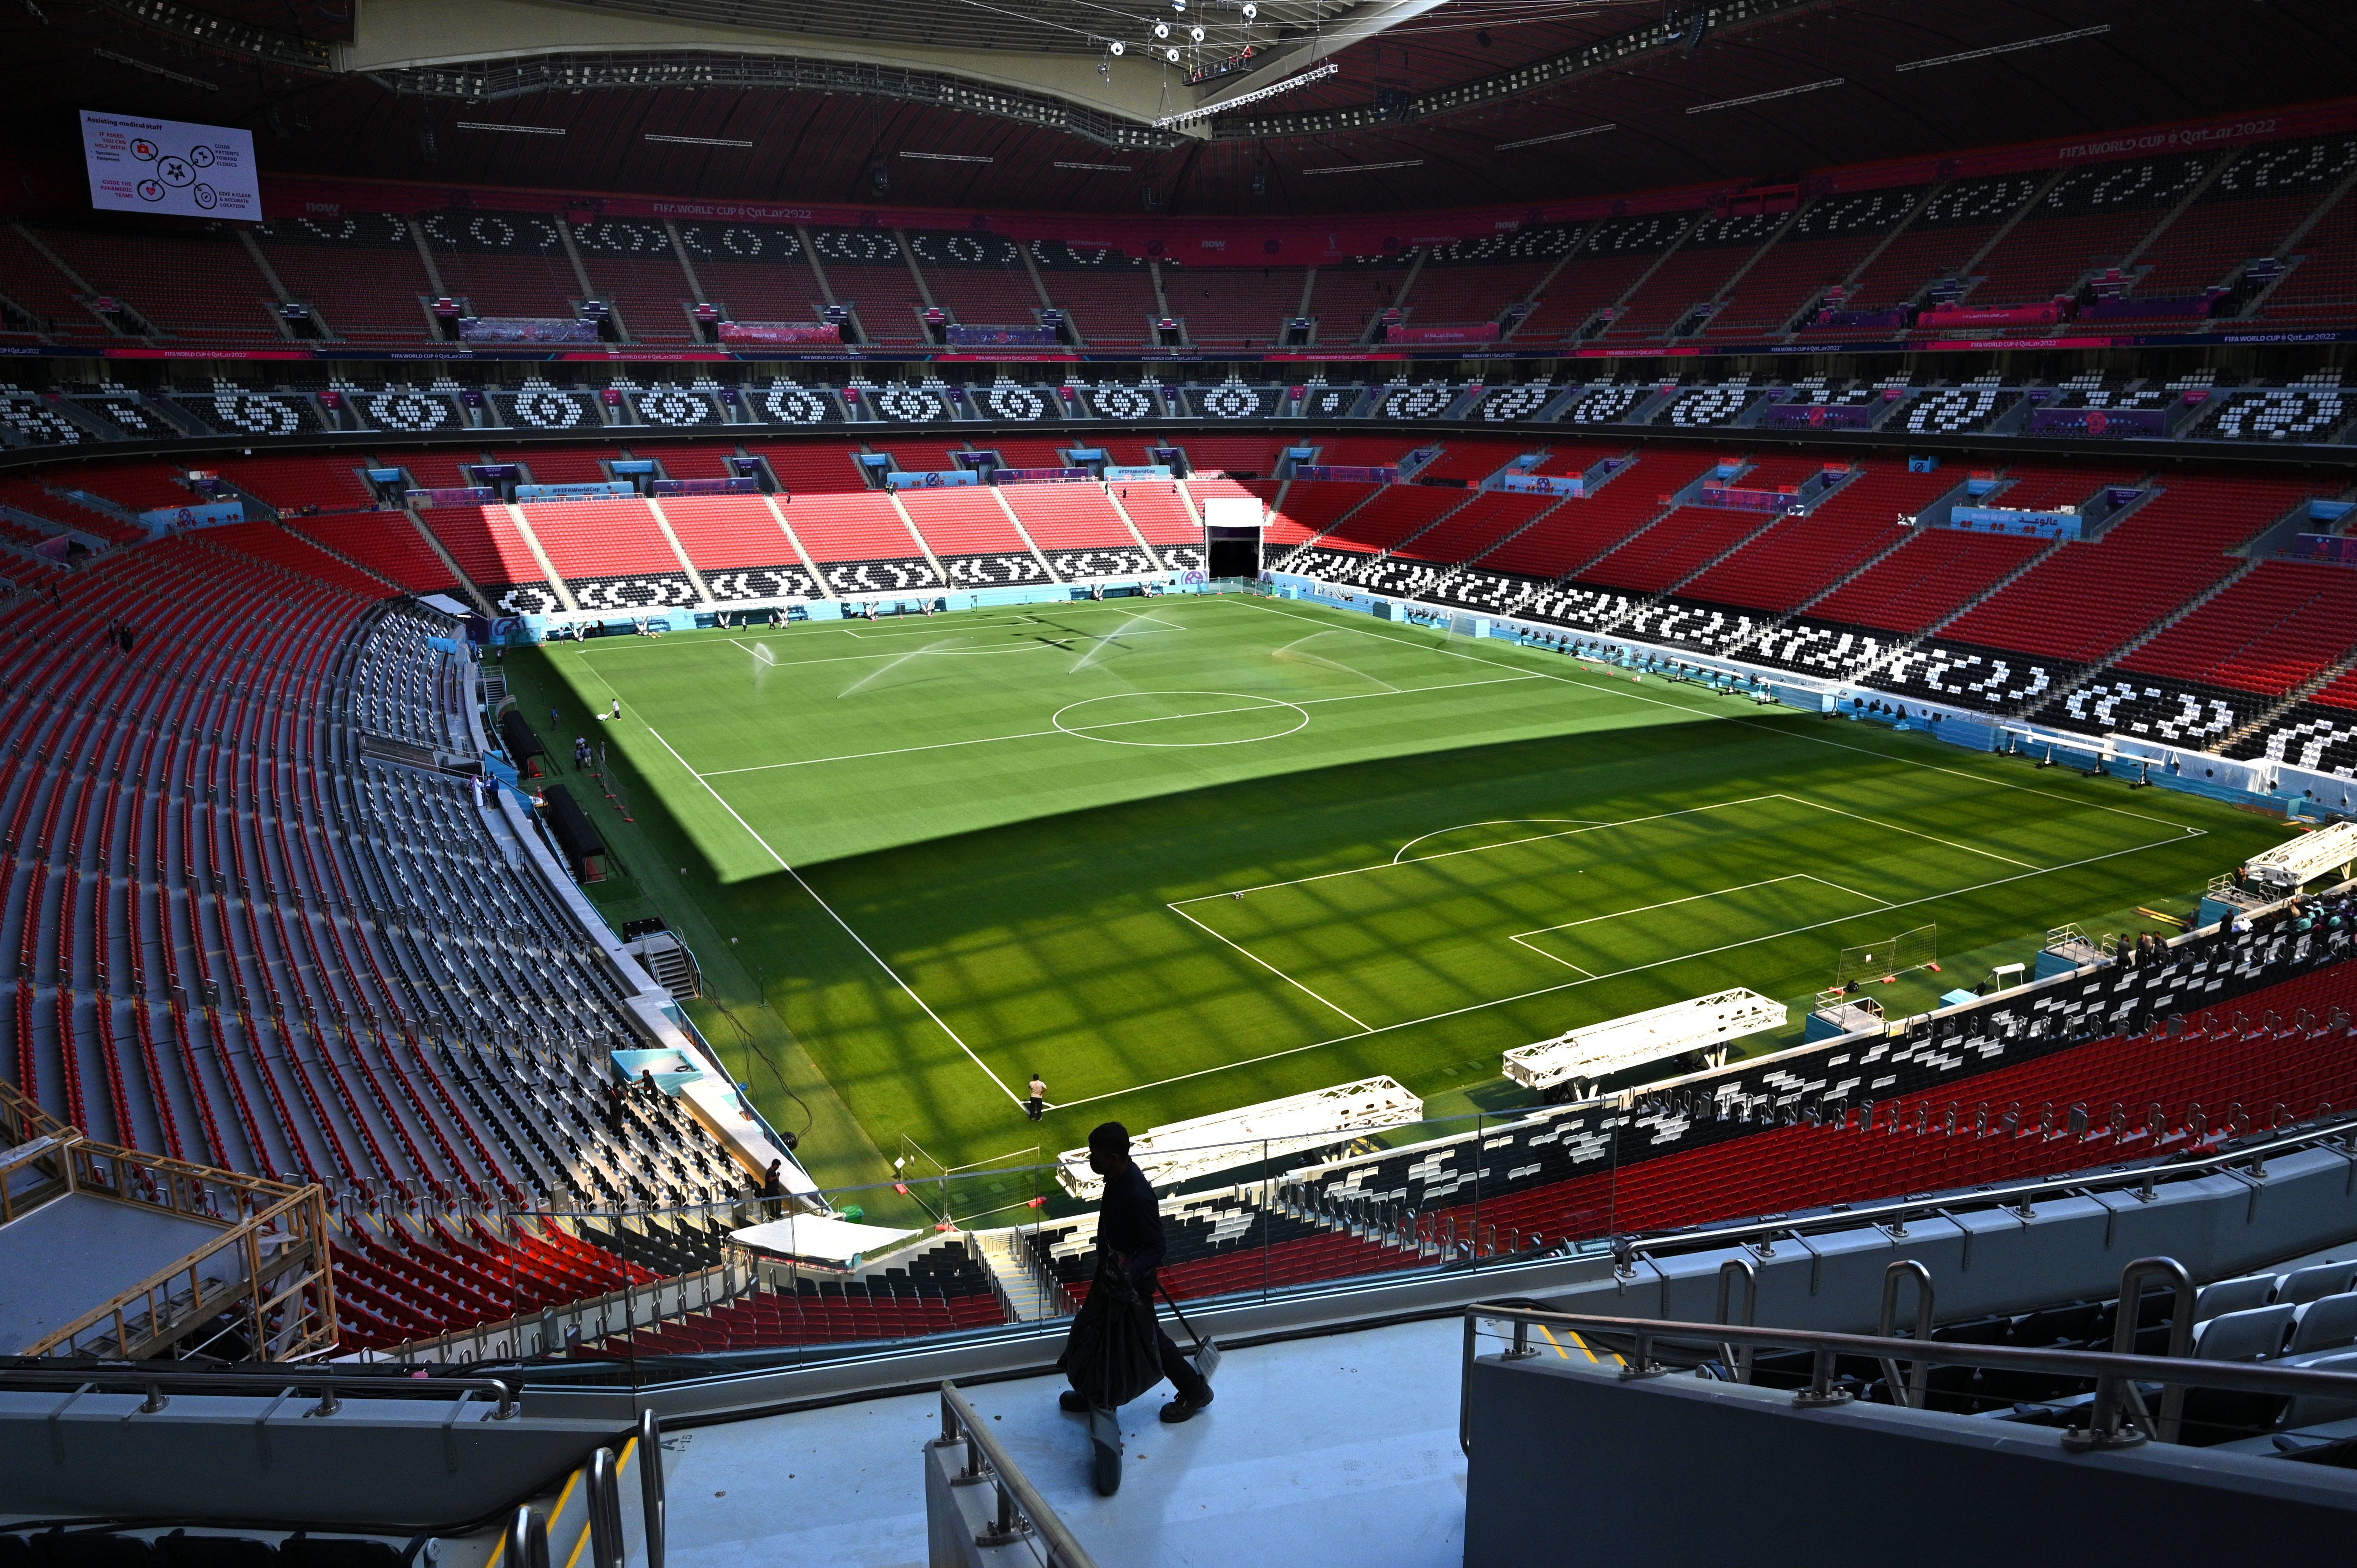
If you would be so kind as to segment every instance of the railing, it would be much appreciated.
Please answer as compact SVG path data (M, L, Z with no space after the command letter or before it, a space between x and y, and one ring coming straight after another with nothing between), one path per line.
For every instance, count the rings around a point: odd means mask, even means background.
M748 1254L734 1245L726 1250L723 1263L692 1273L625 1285L619 1290L455 1329L393 1347L360 1351L362 1361L490 1361L551 1354L575 1345L641 1327L652 1327L734 1301L761 1282Z
M251 1373L220 1371L178 1372L135 1368L54 1369L21 1365L0 1369L0 1388L70 1388L81 1392L120 1387L145 1392L149 1413L168 1404L168 1390L215 1396L240 1388L274 1392L288 1397L316 1389L321 1397L310 1413L325 1416L341 1408L340 1393L397 1399L439 1398L456 1391L466 1397L487 1392L497 1399L492 1419L505 1422L522 1414L512 1380L477 1377L421 1380L346 1373L317 1373L288 1367Z
M2012 1182L1919 1192L1872 1201L1646 1233L1610 1230L1555 1240L1480 1218L1478 1203L1458 1213L1430 1213L1406 1199L1335 1198L1298 1191L1276 1177L1215 1193L1165 1198L1166 1214L1229 1198L1281 1217L1313 1219L1329 1235L1352 1237L1391 1250L1380 1267L1287 1280L1233 1283L1199 1294L1165 1273L1182 1299L1233 1303L1307 1296L1339 1288L1459 1273L1512 1274L1573 1258L1611 1258L1625 1279L1655 1257L1740 1248L1765 1261L1821 1233L1877 1227L1897 1242L1933 1223L1944 1233L1972 1213L2003 1210L2027 1219L2046 1202L2109 1192L2152 1202L2161 1185L2226 1174L2262 1180L2271 1163L2305 1150L2325 1149L2357 1170L2357 1109L2304 1125L2217 1144L2226 1130L2212 1131L2211 1143L2101 1170L2079 1169ZM371 1359L508 1360L565 1351L563 1326L583 1309L576 1304L485 1326L479 1340L471 1329L371 1354ZM770 1364L870 1354L888 1343L962 1334L1034 1333L1039 1323L1009 1324L996 1327L891 1333L870 1338L754 1339L709 1351L737 1358L728 1369L744 1370L748 1355ZM599 1359L541 1363L534 1376L570 1381L652 1377L666 1382L703 1375L695 1352L636 1349L616 1342ZM1073 1305L1065 1283L1049 1264L1039 1231L1028 1227L1007 1233L1007 1251L987 1261L992 1271L1011 1265L1037 1288L1054 1326ZM671 1278L598 1299L614 1313L602 1326L619 1335L622 1305L632 1301L633 1326L647 1326L660 1302L665 1320L682 1314L682 1304L662 1295L683 1283ZM840 1270L764 1261L747 1272L758 1277L848 1277ZM1049 1222L1070 1245L1082 1242L1092 1228L1083 1219ZM595 1312L581 1328L584 1346L595 1340ZM1877 1135L1825 1128L1825 1137ZM1248 1259L1251 1242L1222 1255ZM915 1243L929 1247L942 1238L927 1231ZM723 1308L735 1297L714 1295L711 1305Z
M995 1488L997 1503L991 1526L974 1538L977 1547L997 1547L1036 1533L1049 1568L1095 1568L1094 1561L1015 1463L954 1382L944 1381L940 1388L943 1431L934 1446L947 1448L964 1442L967 1457L951 1486L989 1485Z
M635 1457L638 1464L642 1517L642 1550L647 1568L664 1568L666 1509L659 1420L653 1412L642 1412L636 1431L619 1454L611 1447L600 1446L568 1478L547 1514L536 1513L529 1505L519 1505L511 1515L486 1568L552 1568L551 1532L572 1517L571 1501L576 1495L583 1500L581 1527L564 1560L566 1568L577 1568L586 1554L591 1568L625 1568L630 1557L624 1523L621 1477Z
M80 1194L132 1205L218 1230L218 1235L177 1262L93 1306L20 1352L29 1357L102 1353L115 1359L142 1359L169 1349L195 1326L243 1305L250 1353L258 1359L296 1360L334 1348L337 1332L325 1196L317 1186L301 1187L86 1140L5 1083L0 1083L0 1124L16 1144L8 1153L17 1166L52 1167L50 1178L10 1198L0 1182L0 1223L14 1218L20 1208Z
M2036 1374L2094 1382L2087 1424L2064 1428L2063 1447L2076 1453L2179 1441L2184 1390L2196 1387L2284 1397L2319 1396L2357 1404L2357 1373L2131 1353L2141 1281L2157 1274L2174 1283L2179 1316L2171 1342L2190 1330L2191 1290L2181 1265L2167 1258L2137 1259L2126 1270L2110 1351L2018 1348L1807 1330L1625 1317L1558 1311L1512 1302L1479 1303L1464 1308L1458 1438L1462 1451L1472 1454L1470 1373L1483 1322L1510 1325L1509 1346L1499 1359L1513 1361L1536 1358L1531 1330L1560 1328L1629 1343L1618 1374L1622 1380L1651 1380L1670 1371L1653 1357L1656 1347L1672 1343L1710 1355L1722 1347L1806 1351L1812 1358L1807 1385L1792 1395L1795 1409L1831 1408L1857 1398L1835 1381L1836 1358L1849 1356L1891 1365L1903 1359L1918 1364ZM2137 1382L2161 1384L2168 1392L2157 1416L2143 1402Z

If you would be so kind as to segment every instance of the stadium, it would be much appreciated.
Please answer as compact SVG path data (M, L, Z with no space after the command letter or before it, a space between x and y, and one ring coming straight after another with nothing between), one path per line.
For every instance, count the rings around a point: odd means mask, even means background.
M1175 0L851 7L567 0L18 0L0 163L0 1568L783 1563L1561 1563L1582 1552L1869 1562L1892 1550L1857 1505L2135 1519L2192 1552L2341 1547L2357 1506L2357 18L2324 1ZM1906 1552L1958 1565L2018 1553L2016 1528L1911 1531Z

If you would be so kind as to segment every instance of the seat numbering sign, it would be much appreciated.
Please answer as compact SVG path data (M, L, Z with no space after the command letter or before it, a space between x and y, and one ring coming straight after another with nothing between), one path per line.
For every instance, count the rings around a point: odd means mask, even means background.
M83 111L81 116L92 207L102 209L261 221L262 211L251 132L238 129Z

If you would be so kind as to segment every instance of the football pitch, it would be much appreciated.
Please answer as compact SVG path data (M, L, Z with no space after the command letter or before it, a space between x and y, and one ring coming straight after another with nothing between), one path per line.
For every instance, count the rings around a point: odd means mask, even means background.
M575 782L616 854L616 875L588 891L615 920L659 913L697 950L714 999L696 1021L777 1125L803 1130L813 1175L831 1185L879 1180L906 1139L943 1165L1053 1155L1106 1118L1140 1129L1385 1072L1425 1097L1432 1116L1528 1102L1500 1077L1500 1052L1579 1026L1742 984L1795 1005L1787 1044L1842 950L1936 922L1944 970L1888 989L1894 1015L2033 952L2050 926L2168 929L2152 913L2187 915L2207 879L2285 835L2282 822L2206 800L2073 775L1515 648L1261 596L1175 596L554 644L506 657L511 687L558 754L580 733L608 744L610 789ZM1034 1070L1054 1107L1035 1128L1018 1104Z

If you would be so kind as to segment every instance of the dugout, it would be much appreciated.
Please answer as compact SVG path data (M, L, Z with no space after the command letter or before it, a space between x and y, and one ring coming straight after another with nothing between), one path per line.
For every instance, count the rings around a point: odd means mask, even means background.
M511 707L500 714L497 723L500 741L522 778L534 779L549 772L543 760L548 754L545 746L518 709Z
M563 785L551 785L542 791L545 821L576 880L587 885L604 878L601 859L608 852L601 837L586 811Z

